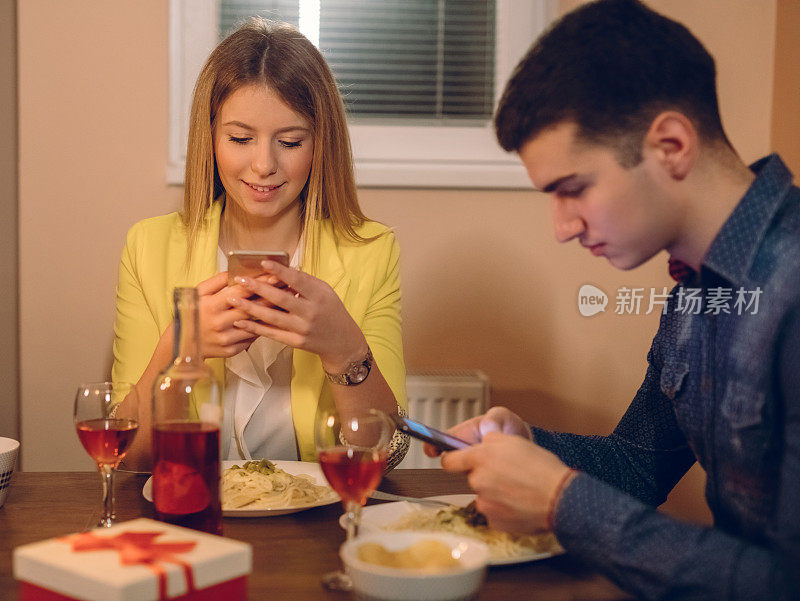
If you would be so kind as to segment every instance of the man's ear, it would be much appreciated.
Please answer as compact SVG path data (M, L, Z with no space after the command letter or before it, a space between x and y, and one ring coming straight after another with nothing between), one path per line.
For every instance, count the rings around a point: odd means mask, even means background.
M697 159L699 148L699 141L697 131L689 118L677 111L664 111L654 119L644 139L643 148L645 155L650 154L658 163L664 167L671 177L677 180L682 180L689 174Z

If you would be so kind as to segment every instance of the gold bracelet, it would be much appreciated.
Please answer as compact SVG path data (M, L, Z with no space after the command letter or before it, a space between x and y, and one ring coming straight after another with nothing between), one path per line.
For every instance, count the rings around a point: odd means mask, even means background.
M384 471L384 475L395 468L405 457L409 449L410 439L408 435L397 428L393 434L389 449L389 453ZM397 412L402 417L407 417L408 413L401 407L397 404Z
M386 474L402 462L408 452L410 444L410 437L399 429L395 429L389 445L388 455L383 474ZM408 417L407 411L397 404L397 412L402 417ZM338 437L341 444L346 444L344 436L340 429Z

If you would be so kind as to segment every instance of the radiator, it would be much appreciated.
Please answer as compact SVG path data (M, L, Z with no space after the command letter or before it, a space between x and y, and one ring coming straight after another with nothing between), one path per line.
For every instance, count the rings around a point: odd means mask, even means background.
M441 430L444 430L465 420L483 413L488 409L489 397L489 379L483 372L475 370L423 371L407 373L406 384L409 409L409 417ZM423 451L423 443L412 438L408 454L397 468L440 468L439 458L428 458Z

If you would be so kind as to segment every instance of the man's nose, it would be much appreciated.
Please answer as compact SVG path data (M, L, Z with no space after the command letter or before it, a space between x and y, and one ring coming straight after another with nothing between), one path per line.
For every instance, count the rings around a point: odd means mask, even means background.
M559 243L567 242L581 235L586 229L583 219L571 208L557 199L553 200L553 217L554 231L556 239Z

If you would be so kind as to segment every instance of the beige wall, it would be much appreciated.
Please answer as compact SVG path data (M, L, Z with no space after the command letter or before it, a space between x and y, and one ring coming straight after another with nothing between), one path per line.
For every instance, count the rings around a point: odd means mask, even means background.
M70 421L72 393L79 380L103 378L108 372L117 260L126 228L140 218L173 210L180 200L180 189L164 185L167 145L167 3L161 0L104 2L27 0L19 6L20 132L20 227L22 378L22 428L26 470L73 469L91 465L78 445ZM619 286L668 287L664 256L631 273L618 272L574 245L560 246L553 242L546 199L525 191L363 189L360 196L368 215L396 227L403 250L404 309L406 354L409 368L482 368L492 378L495 402L509 402L529 419L548 426L588 432L607 432L621 415L643 375L644 358L657 323L657 315L580 317L576 307L577 290L583 283L594 283L614 297ZM718 59L723 118L732 140L747 161L769 152L775 29L775 0L705 0L660 0L651 4L690 25ZM677 502L678 511L701 518L706 514L694 504ZM700 479L695 475L688 488L696 489Z
M776 36L775 49L775 80L773 100L772 141L773 149L780 153L795 176L796 183L800 174L800 84L800 2L796 0L777 0Z
M109 372L116 270L126 230L134 221L174 209L181 190L164 185L167 156L167 49L168 3L162 0L108 2L79 0L26 0L18 5L20 130L20 301L23 470L89 469L92 464L78 442L71 421L73 395L79 382L105 379Z
M17 125L16 92L16 24L14 0L0 0L0 142L0 181L4 182L0 190L0 236L0 280L3 284L3 301L0 305L0 380L3 384L3 391L0 397L0 436L17 438L19 434L18 341L18 309L17 286L18 265L17 242Z

